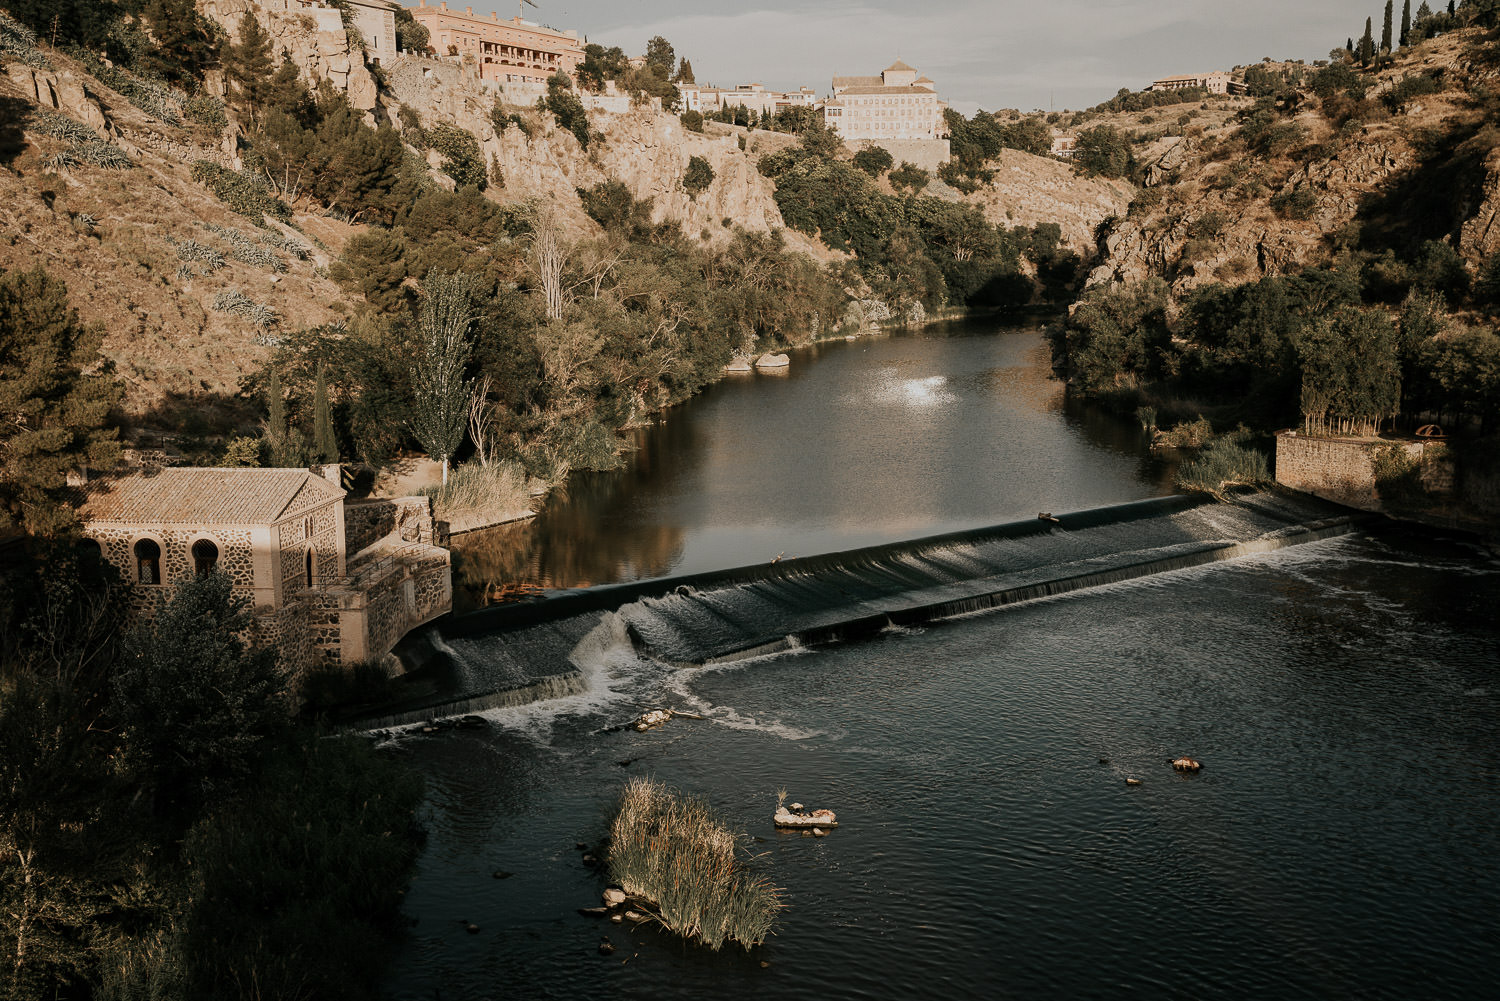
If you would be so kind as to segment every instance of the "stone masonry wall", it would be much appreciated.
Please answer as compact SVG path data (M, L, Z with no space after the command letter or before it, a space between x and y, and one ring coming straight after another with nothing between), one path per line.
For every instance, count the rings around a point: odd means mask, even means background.
M1371 441L1312 437L1289 431L1278 435L1275 469L1277 483L1323 498L1363 509L1376 510L1380 508L1373 463L1375 453L1381 448L1398 445L1419 461L1424 447L1420 442Z
M433 545L435 528L430 498L419 496L398 498L386 498L345 504L345 550L350 558L376 541L394 532L405 542L420 542Z

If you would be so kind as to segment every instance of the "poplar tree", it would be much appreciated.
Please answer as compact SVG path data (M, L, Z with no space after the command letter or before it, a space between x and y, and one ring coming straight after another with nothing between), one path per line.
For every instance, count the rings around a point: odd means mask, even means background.
M279 374L273 368L268 389L268 418L264 425L264 430L272 466L278 468L290 468L302 466L306 460L301 433L288 425Z
M333 463L339 461L339 451L332 418L324 366L319 364L315 386L313 458L317 463Z
M473 383L465 375L472 347L471 328L475 318L474 301L479 288L476 278L468 273L433 271L423 283L423 298L419 322L420 352L412 375L413 403L408 427L431 458L441 463L443 482L447 483L450 460L463 441Z
M1383 26L1380 49L1382 53L1389 53L1392 49L1393 0L1387 0L1384 11Z
M1367 18L1365 31L1359 43L1358 58L1361 65L1368 65L1374 56L1374 45L1372 33L1372 19Z
M1410 0L1404 0L1400 27L1399 44L1403 49L1409 44L1409 40L1411 24L1411 15Z

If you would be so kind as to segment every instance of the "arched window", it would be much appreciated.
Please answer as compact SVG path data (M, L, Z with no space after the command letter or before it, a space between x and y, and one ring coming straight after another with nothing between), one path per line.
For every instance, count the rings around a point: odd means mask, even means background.
M201 578L214 572L219 554L218 546L210 539L200 539L193 543L191 551L196 575Z
M147 537L137 541L133 548L136 564L136 579L139 584L154 585L162 583L160 566L161 548L157 542Z

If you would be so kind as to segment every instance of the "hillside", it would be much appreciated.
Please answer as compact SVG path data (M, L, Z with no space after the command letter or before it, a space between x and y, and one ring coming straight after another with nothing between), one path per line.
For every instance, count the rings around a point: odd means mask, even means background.
M1332 262L1340 252L1360 247L1382 250L1402 243L1409 252L1422 240L1446 240L1473 268L1496 247L1500 234L1494 225L1497 176L1493 138L1484 135L1487 93L1497 77L1476 28L1443 35L1396 53L1388 67L1350 75L1365 94L1353 107L1345 83L1317 82L1317 68L1285 96L1242 109L1244 119L1204 133L1163 138L1139 154L1146 187L1105 238L1106 256L1090 274L1089 284L1165 277L1177 296L1210 282L1238 283ZM1434 81L1431 91L1405 101L1395 89L1410 76ZM1424 200L1420 222L1411 210L1413 196Z

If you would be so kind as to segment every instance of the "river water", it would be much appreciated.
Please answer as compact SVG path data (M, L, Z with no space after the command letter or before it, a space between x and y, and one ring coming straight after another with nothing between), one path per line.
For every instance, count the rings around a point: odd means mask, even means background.
M486 712L484 729L400 733L385 744L428 776L428 843L405 903L411 932L393 961L391 998L887 998L1471 996L1492 990L1500 931L1500 640L1495 621L1500 575L1493 560L1458 542L1363 527L1348 534L908 628L890 626L873 638L694 668L664 655L648 624L690 621L694 603L741 624L771 593L762 584L641 600L558 633L581 680L561 696ZM557 556L546 538L522 544L536 579L552 584L684 573L873 543L1160 494L1164 473L1140 456L1133 428L1063 407L1036 330L962 328L826 348L794 359L791 377L719 386L643 436L642 467L590 484L537 528L583 547ZM645 774L705 798L743 831L787 903L773 939L755 950L709 953L643 926L632 930L575 913L597 902L603 883L574 844L597 844L621 782ZM1105 549L1181 552L1198 540L1262 532L1266 520L1299 518L1271 501L1263 510L1234 505L1064 523L1052 533L987 543L1019 567L1026 552L1061 561ZM810 806L836 809L841 826L823 839L776 833L769 822L779 787ZM698 713L644 734L614 726L661 704ZM1202 773L1183 777L1165 762L1186 753L1204 762ZM820 564L777 587L815 584L829 572ZM481 660L508 641L498 635L469 650ZM598 519L570 537L561 525Z

